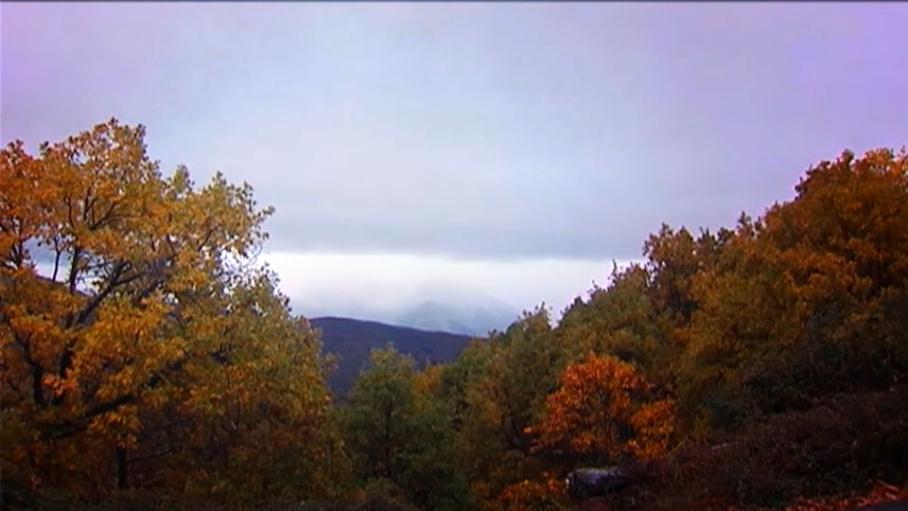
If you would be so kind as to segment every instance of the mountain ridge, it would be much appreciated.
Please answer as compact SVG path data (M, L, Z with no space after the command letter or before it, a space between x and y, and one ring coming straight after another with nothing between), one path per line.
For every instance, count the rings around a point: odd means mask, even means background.
M425 328L389 321L382 321L371 319L344 316L326 315L306 319L312 324L313 322L322 323L336 321L349 322L353 323L378 326L379 327L389 327L396 329L414 331L422 333L452 335L462 337L475 337L468 334L430 328Z
M329 377L328 382L336 398L343 399L352 387L354 382L360 371L366 367L371 350L392 345L400 352L412 356L418 367L433 364L452 362L470 341L479 337L434 330L425 330L408 326L402 326L371 320L331 316L309 318L310 325L320 331L324 351L335 355L339 358L337 367Z

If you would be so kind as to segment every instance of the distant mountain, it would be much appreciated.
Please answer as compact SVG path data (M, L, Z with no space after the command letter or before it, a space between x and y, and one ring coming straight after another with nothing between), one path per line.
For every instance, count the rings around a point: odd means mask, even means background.
M338 367L329 379L329 384L336 396L343 398L351 388L360 370L366 366L370 351L375 348L383 348L390 343L400 352L411 355L420 366L430 363L444 363L452 361L457 357L470 340L469 336L390 325L378 322L336 317L322 317L310 319L310 324L320 330L325 352L337 354L340 358Z
M396 322L422 329L450 332L465 335L477 335L486 336L490 330L504 330L517 316L517 312L512 310L500 302L489 301L478 306L460 305L454 300L449 300L444 303L438 301L428 300L418 304L401 314Z

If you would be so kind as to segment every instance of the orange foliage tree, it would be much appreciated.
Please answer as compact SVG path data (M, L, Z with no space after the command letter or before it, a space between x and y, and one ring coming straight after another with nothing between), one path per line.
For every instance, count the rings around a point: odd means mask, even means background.
M494 509L502 511L555 511L561 509L559 499L564 497L561 485L553 479L548 479L543 483L528 480L524 480L507 486L498 496L495 503Z
M590 353L583 362L569 365L562 374L560 388L547 397L544 417L540 424L531 430L536 436L536 449L583 458L615 462L630 458L649 459L667 453L674 430L674 402L666 399L652 399L652 386L633 366L611 356L600 356Z
M795 189L798 195L791 201L775 205L756 221L744 216L713 265L693 277L692 296L698 306L685 330L686 350L679 358L677 388L684 412L709 429L728 429L759 415L809 407L816 398L837 393L885 389L904 381L908 370L908 319L908 191L908 151L875 150L859 158L847 151L835 161L823 162L810 169Z

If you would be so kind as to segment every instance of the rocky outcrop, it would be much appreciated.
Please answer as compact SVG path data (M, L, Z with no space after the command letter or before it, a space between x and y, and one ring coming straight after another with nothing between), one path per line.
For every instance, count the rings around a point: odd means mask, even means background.
M583 468L575 469L566 476L565 482L568 495L575 499L583 499L591 497L608 495L623 490L631 481L629 474L620 467L611 467L607 468Z

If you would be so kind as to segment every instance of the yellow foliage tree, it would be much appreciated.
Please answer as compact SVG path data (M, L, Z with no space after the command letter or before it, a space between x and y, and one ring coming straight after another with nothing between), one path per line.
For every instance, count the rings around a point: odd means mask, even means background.
M19 141L0 151L0 400L3 410L4 480L17 476L30 488L52 485L89 495L107 491L113 479L121 488L142 483L139 472L148 480L165 478L175 485L207 487L230 485L199 474L230 473L222 469L262 454L251 439L263 433L302 443L319 434L328 403L318 338L292 318L285 298L276 293L273 274L252 264L267 234L260 228L272 209L258 209L250 185L233 186L218 173L207 186L196 188L182 166L166 178L146 153L143 127L124 126L113 120L57 143L41 145L39 156L30 155Z

